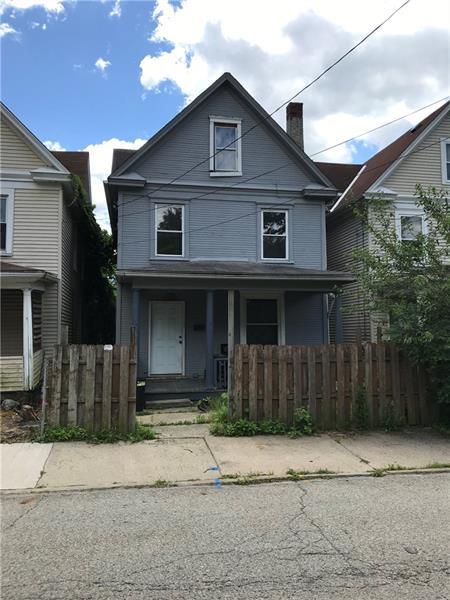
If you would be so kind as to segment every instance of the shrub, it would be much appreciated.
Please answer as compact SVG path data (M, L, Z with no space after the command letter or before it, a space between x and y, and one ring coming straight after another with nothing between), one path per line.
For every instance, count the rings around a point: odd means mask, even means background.
M299 408L294 411L294 425L292 429L289 433L293 436L300 435L312 435L314 432L314 427L311 414L308 409L304 408Z

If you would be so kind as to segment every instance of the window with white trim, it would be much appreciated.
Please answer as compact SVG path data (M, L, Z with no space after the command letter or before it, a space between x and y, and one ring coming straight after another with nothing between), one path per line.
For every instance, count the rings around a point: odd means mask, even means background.
M222 117L210 117L210 175L224 176L237 175L242 175L241 136L241 121L237 119L233 119Z
M288 259L288 210L277 211L269 210L262 210L261 217L261 258L265 260L284 260Z
M176 257L184 255L184 206L173 204L156 204L155 225L156 232L155 239L155 252L156 256Z
M415 241L420 234L424 234L425 232L423 215L420 214L408 213L403 214L399 213L397 217L397 229L398 237L404 242L408 242Z
M442 166L442 177L443 183L450 184L450 141L443 140L441 144Z
M13 204L13 190L2 189L0 196L0 254L11 254L12 252Z

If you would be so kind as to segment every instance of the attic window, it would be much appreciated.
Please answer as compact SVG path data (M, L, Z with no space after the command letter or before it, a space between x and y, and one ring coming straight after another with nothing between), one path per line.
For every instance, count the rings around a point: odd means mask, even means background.
M442 170L442 180L444 184L450 184L450 140L446 139L447 140L442 140L441 145Z
M241 120L224 117L210 117L210 176L237 176L242 175L241 134Z

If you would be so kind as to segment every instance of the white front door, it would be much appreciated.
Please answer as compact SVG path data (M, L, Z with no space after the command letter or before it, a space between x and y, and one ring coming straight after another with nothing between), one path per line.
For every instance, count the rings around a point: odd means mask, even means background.
M150 304L150 342L149 346L150 358L150 375L163 374L183 374L184 368L184 325L185 307L184 302L178 301L152 301Z

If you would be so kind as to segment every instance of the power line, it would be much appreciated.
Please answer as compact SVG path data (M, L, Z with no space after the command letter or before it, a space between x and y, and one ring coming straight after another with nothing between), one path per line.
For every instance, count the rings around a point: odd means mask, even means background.
M366 41L398 13L402 9L411 1L407 0L397 8L358 42L332 63L311 81L298 91L286 101L279 105L276 109L269 113L260 121L248 129L237 138L236 138L225 147L204 159L180 175L150 192L149 197L155 193L177 181L214 157L220 152L229 147L236 142L240 140L262 124L282 108L312 86Z
M251 216L259 213L261 209L257 209L239 216L217 222L213 224L195 228L182 232L184 234L193 233L239 220L248 216ZM450 140L450 136L434 142L428 145L411 152L407 155L408 157L427 149L437 144L441 144L442 141ZM269 210L277 208L281 205L286 206L294 206L292 201L283 200L277 203L268 206L264 206L264 210ZM377 170L384 166L392 164L392 161L387 161L364 171L364 174L368 173L374 170ZM155 235L138 240L141 241L145 241L148 239L150 243L155 241ZM131 241L133 242L121 242L120 246L135 244L136 240ZM223 237L222 235L217 237Z
M448 96L431 103L390 121L352 137L310 155L310 157L316 156L324 152L335 148L392 124L428 108L448 98ZM293 164L289 162L270 170L240 181L230 185L226 185L215 188L215 189L187 199L184 201L192 201L224 191L244 184L259 178L273 173L283 169ZM137 214L143 214L146 212L153 212L157 209L154 206L143 210L130 212L121 217L124 218ZM121 202L122 207L127 205L134 201L145 198L149 198L150 194L135 195L131 200Z

